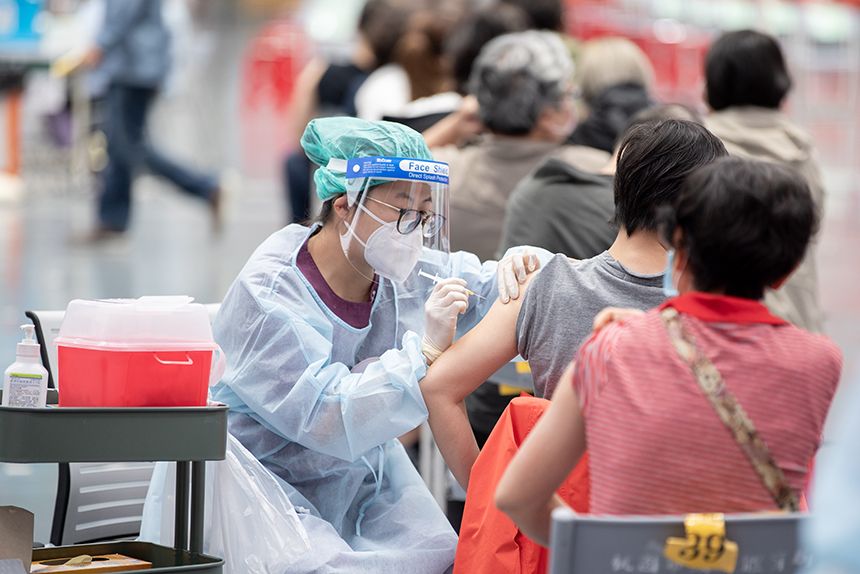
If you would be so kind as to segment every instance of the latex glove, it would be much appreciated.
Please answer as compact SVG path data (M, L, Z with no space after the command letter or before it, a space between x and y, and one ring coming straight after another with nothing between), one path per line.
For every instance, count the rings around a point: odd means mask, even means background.
M519 285L525 281L528 273L536 270L540 267L540 263L533 249L527 248L522 251L504 258L498 263L497 270L497 278L499 297L502 303L506 304L512 299L517 299L519 296Z
M422 351L427 359L428 365L437 359L453 342L456 329L458 315L466 311L468 307L468 296L465 280L457 278L448 278L438 282L425 304L425 332L422 342Z

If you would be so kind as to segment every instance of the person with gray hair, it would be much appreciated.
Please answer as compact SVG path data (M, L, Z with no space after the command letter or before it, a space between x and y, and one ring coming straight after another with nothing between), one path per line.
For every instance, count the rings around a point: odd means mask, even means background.
M497 134L514 135L526 135L536 127L556 131L556 126L543 125L537 126L540 114L547 107L559 109L564 108L564 100L570 92L574 68L570 53L558 36L552 33L531 30L516 34L508 34L488 43L474 63L470 79L470 90L477 98L480 108L480 118L488 129Z
M450 164L450 232L452 250L468 250L484 260L493 258L500 239L507 201L516 184L546 157L557 157L585 171L597 173L606 163L610 154L593 148L563 145L575 125L576 116L572 101L574 64L567 48L556 33L530 30L496 37L484 46L474 64L469 82L477 114L487 131L468 146L445 145L431 149L435 159ZM467 107L456 114L462 116L476 111Z

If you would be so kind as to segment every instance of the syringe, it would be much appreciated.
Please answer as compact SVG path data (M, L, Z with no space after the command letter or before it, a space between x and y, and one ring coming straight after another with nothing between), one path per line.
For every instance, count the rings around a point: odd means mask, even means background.
M427 273L422 270L419 270L418 275L432 280L435 284L444 279L436 275L431 275ZM466 288L466 292L470 295L472 295L481 299L486 299L486 297L480 295Z

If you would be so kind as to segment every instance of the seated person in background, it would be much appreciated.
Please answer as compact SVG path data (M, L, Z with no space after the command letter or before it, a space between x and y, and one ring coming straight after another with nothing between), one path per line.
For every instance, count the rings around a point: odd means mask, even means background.
M496 37L484 46L474 63L470 80L471 92L476 95L480 118L490 133L481 136L474 145L459 148L452 143L431 149L435 159L450 164L450 231L453 250L467 249L483 260L492 259L498 245L507 199L516 184L547 156L558 157L586 171L597 172L610 157L605 152L580 146L563 145L575 122L572 100L572 79L573 65L569 51L555 33L530 30ZM465 109L444 119L456 122ZM442 137L434 143L444 142Z
M494 7L498 9L503 9L510 6L522 9L528 16L534 29L563 33L565 29L564 20L564 5L562 0L500 0Z
M661 287L667 263L666 251L659 241L654 210L675 200L681 182L690 171L727 154L721 142L699 124L680 119L635 126L622 141L614 184L616 205L614 221L620 228L616 241L609 250L591 259L575 262L556 254L531 281L523 296L509 305L494 304L484 319L440 356L428 370L420 385L429 413L429 422L440 451L461 486L466 489L471 468L478 454L478 448L462 403L464 398L518 353L530 362L536 397L549 397L564 368L570 361L576 348L591 332L594 315L607 306L637 307L644 310L659 304L664 298Z
M381 120L402 122L417 131L424 131L461 106L463 97L454 91L455 81L444 57L443 48L445 40L465 15L464 7L455 5L455 9L445 3L418 9L410 16L404 33L394 48L394 61L401 69L408 83L409 98L403 103L383 109ZM374 99L379 100L378 94Z
M840 376L842 357L838 348L829 338L809 333L772 315L760 301L767 287L780 285L802 259L816 225L815 207L806 182L793 170L758 160L726 158L693 172L684 184L673 207L662 211L662 239L674 248L667 284L681 293L656 309L605 328L584 343L562 376L550 406L510 463L496 490L495 503L534 541L547 545L551 511L561 504L555 492L588 446L591 479L590 512L597 514L674 514L696 512L750 512L780 508L795 509L807 476L807 467L819 445L825 419ZM734 418L733 397L748 416L747 423ZM718 373L702 363L709 360ZM757 439L746 433L759 430Z
M580 90L583 116L568 140L569 144L582 145L612 152L624 133L629 121L637 112L657 104L649 94L654 75L652 66L648 58L640 48L629 39L618 37L605 37L587 41L582 45L581 54L577 61L576 83Z
M357 91L372 70L389 62L395 47L403 31L407 13L385 0L369 0L364 6L358 20L354 46L347 62L330 62L320 55L315 56L297 76L290 107L291 146L297 148L284 160L283 169L286 196L290 209L291 223L305 223L310 216L310 198L313 167L300 145L301 137L307 124L316 117L323 117L344 115L356 116L355 96Z
M615 211L612 184L617 162L617 149L607 165L598 173L587 173L556 158L550 158L541 163L534 172L519 183L509 198L498 252L504 253L510 246L529 245L541 247L553 253L561 253L575 259L586 259L599 254L611 246L619 230L609 223ZM683 106L676 104L646 108L634 116L627 128L656 120L677 119L701 122L695 113Z
M528 16L521 8L506 4L499 4L485 7L472 13L456 26L444 41L443 50L445 59L455 82L455 90L464 97L469 94L469 78L473 64L483 46L495 37L508 33L524 31L529 28L530 20Z
M731 155L771 160L797 170L807 181L821 219L824 206L824 192L817 152L812 136L780 110L791 87L791 78L778 43L773 37L753 30L742 30L724 34L711 46L705 61L706 103L712 111L705 119L705 125L723 141ZM819 301L814 239L813 244L796 270L778 290L766 289L764 301L773 313L811 332L823 333L823 319Z

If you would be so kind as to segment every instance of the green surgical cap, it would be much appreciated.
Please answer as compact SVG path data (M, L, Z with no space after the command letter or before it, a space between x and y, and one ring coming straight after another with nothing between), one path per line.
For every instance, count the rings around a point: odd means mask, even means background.
M301 139L301 144L309 159L319 166L314 176L314 180L318 197L324 201L338 194L346 192L346 174L328 169L329 160L333 158L347 160L355 158L381 156L400 157L427 160L434 160L421 134L406 126L398 123L381 121L369 121L351 117L329 117L312 120L307 126Z

